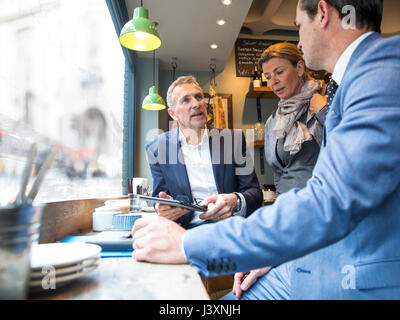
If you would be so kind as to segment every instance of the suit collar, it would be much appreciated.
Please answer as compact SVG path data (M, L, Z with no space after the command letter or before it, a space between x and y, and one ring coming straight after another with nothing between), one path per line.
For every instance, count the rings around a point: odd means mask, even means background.
M224 145L224 139L223 135L219 136L220 130L214 130L208 131L209 146L212 165L214 176L218 193L223 193L224 191L223 184L225 172ZM192 197L189 180L187 175L186 166L184 165L184 161L181 149L181 143L179 137L179 127L178 127L171 131L170 132L169 140L170 145L176 153L177 159L177 164L173 170L173 174L175 175L178 186L181 191L185 191L186 195L190 196L190 200L192 201ZM219 148L219 156L217 150L212 151L214 147ZM167 159L171 159L169 154L167 154ZM215 146L213 146L213 139L215 139ZM167 148L168 151L171 148ZM214 162L213 159L213 154L214 156ZM219 134L216 136L217 132Z
M342 54L338 60L336 64L333 72L332 77L336 82L339 86L341 84L343 76L344 76L346 69L351 59L353 54L361 43L370 35L374 33L372 32L368 32L363 34L351 43Z
M350 67L359 59L359 57L372 45L370 44L378 39L383 38L381 34L377 32L371 32L373 33L368 33L368 35L362 39L362 40L355 49L352 55L345 68L345 69L341 83L343 83L343 78L347 77L346 76L347 71L351 68ZM335 81L337 82L336 78Z
M187 142L186 137L185 137L183 132L179 126L178 129L178 139L182 146L183 145L189 145ZM208 130L206 127L203 132L202 138L201 142L197 145L190 145L194 147L195 147L207 141L208 137Z

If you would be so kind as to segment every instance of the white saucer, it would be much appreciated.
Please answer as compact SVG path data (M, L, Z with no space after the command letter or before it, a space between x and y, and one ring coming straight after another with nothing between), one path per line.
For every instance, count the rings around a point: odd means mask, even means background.
M101 206L103 207L99 207L95 208L95 211L98 212L120 212L120 207L114 206Z
M87 268L81 270L80 272L72 273L62 276L56 276L55 279L55 284L56 288L60 286L64 285L93 271L98 267L98 264L93 264L93 265ZM43 290L43 286L42 279L37 279L39 280L30 280L29 285L30 289L34 291L39 290Z
M155 208L153 206L149 206L147 207L142 207L141 210L145 212L155 212Z
M130 200L128 199L121 199L119 200L109 200L105 201L105 206L110 207L121 207L130 206Z
M55 268L55 275L58 276L74 273L78 273L77 272L92 266L98 262L100 258L101 257L94 257L96 258L89 259L78 263L78 264L70 266L58 268ZM42 272L42 270L38 271L32 271L30 275L30 277L31 281L36 280L42 279L47 274Z
M83 261L99 256L101 251L101 247L97 245L84 243L50 243L48 244L37 244L32 246L30 263L32 271L37 271L41 272L42 268L46 266L51 266L57 269L57 268L71 266Z

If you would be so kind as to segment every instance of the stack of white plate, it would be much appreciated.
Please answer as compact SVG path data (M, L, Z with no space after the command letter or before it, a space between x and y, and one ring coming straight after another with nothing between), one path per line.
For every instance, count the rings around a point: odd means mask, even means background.
M48 244L37 244L32 246L31 253L31 274L29 286L31 291L36 291L46 289L55 289L60 286L64 285L93 271L97 268L100 257L101 247L97 245L84 243L52 243Z

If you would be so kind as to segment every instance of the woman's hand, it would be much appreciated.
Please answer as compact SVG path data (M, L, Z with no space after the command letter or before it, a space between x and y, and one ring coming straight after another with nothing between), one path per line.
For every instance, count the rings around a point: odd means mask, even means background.
M262 268L253 270L248 273L246 273L240 272L235 274L234 279L234 283L232 292L234 293L239 300L241 296L243 291L247 291L250 287L255 281L258 278L266 274L271 268L270 266Z
M326 106L327 102L327 97L319 94L314 94L311 99L310 102L309 112L312 114L316 114L318 113Z

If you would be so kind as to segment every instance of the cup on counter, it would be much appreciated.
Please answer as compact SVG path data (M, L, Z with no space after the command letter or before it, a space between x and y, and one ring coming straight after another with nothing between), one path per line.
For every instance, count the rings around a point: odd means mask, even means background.
M148 184L148 179L144 178L139 178L135 177L137 178L129 178L127 179L128 187L128 193L131 194L137 194L138 186L142 191L145 187L146 189Z
M138 194L144 194L147 189L148 181L148 179L144 178L129 178L127 179L128 187L128 194L130 201L130 206L129 213L134 213L141 212L142 207L143 205L142 200L137 197ZM145 207L148 204L144 201Z
M25 299L27 295L30 276L30 255L32 243L38 241L43 206L34 207L28 204L21 205L9 205L5 207L0 207L0 299L13 300Z

